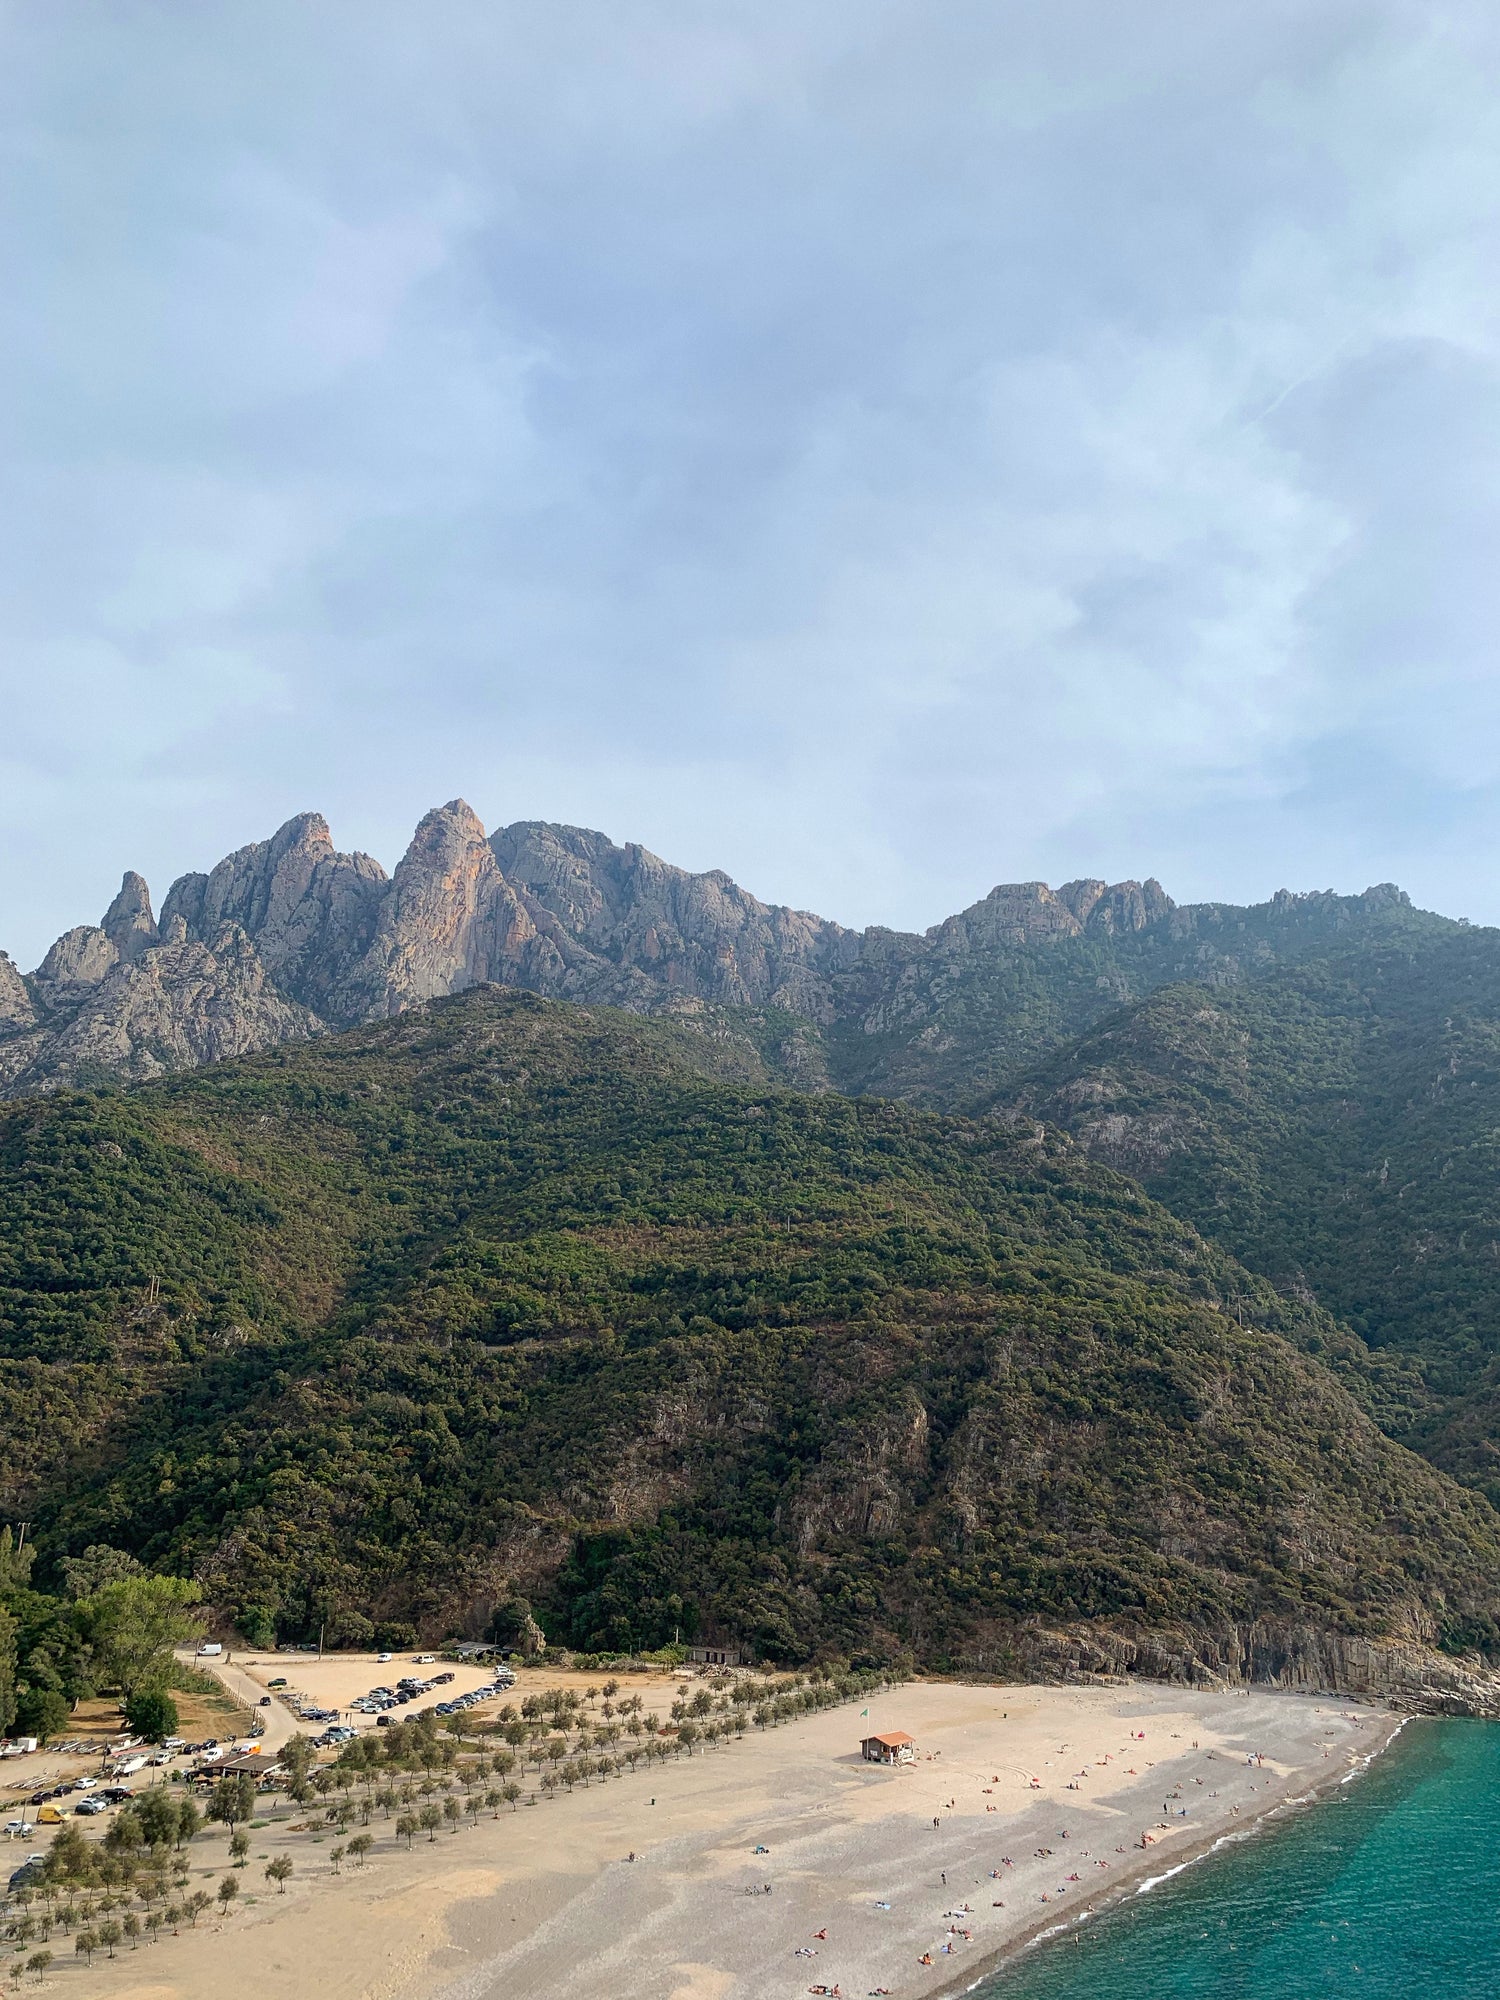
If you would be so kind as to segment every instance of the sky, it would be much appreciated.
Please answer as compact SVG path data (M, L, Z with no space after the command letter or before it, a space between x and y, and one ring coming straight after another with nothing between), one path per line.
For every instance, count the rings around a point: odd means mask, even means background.
M1500 923L1500 91L1500 14L1492 5L1331 0L816 0L422 0L80 0L0 4L0 944L29 966L64 926L97 919L129 866L156 891L307 808L326 813L338 843L394 864L427 807L463 795L490 827L525 817L582 823L844 922L921 929L1007 880L1156 875L1180 901L1397 880L1427 907Z

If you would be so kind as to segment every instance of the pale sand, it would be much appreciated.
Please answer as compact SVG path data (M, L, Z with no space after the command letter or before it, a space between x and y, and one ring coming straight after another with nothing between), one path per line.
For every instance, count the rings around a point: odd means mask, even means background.
M142 2000L181 2000L211 1991L220 2000L288 2000L314 1992L335 2000L553 2000L796 2000L821 1982L856 2000L882 1985L904 2000L970 1984L997 1957L1042 1927L1070 1922L1146 1874L1160 1874L1217 1837L1337 1778L1388 1740L1396 1718L1320 1696L1201 1694L1143 1683L1092 1689L979 1687L927 1681L874 1700L868 1720L850 1705L589 1789L399 1851L377 1816L378 1849L365 1869L331 1881L320 1849L294 1836L298 1873L286 1898L265 1894L254 1863L244 1882L259 1900L227 1921L70 1977L77 1988ZM905 1728L919 1740L921 1762L894 1772L862 1764L857 1739L876 1728ZM1190 1817L1163 1821L1163 1804L1179 1788ZM973 1933L942 1957L953 1924ZM256 1856L285 1844L268 1832L257 1841Z

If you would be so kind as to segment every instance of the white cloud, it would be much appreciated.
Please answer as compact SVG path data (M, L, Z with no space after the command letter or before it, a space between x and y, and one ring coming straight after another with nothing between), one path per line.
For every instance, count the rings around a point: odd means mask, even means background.
M1500 145L1490 10L1370 4L957 5L630 4L252 7L133 5L7 19L1 356L15 415L0 491L0 807L6 944L33 959L61 926L97 912L126 863L164 881L312 804L389 862L424 806L462 789L485 815L579 818L846 920L925 924L1004 876L1158 871L1177 894L1261 895L1276 885L1400 876L1428 900L1500 919L1489 876L1500 732L1490 654L1500 442L1495 281Z

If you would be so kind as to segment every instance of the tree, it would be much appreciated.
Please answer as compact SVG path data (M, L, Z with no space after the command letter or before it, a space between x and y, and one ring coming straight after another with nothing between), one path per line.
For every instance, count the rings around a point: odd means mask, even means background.
M53 1954L50 1950L44 1949L31 1954L26 1961L26 1970L32 1973L40 1985L46 1972L53 1962Z
M125 1705L125 1718L130 1729L150 1741L159 1743L176 1733L179 1723L179 1713L173 1698L163 1688L147 1687L132 1695Z
M189 1802L175 1800L166 1789L155 1788L138 1795L131 1808L145 1844L150 1847L169 1847L176 1841L180 1827L180 1804Z
M144 1568L137 1559L127 1553L104 1544L92 1544L78 1557L64 1557L60 1565L67 1595L75 1601L91 1597L108 1585L141 1575Z
M116 1945L123 1940L123 1930L119 1921L109 1920L101 1926L98 1934L100 1943L106 1948L107 1958L113 1959Z
M341 1873L341 1865L345 1855L346 1849L344 1845L338 1844L329 1850L329 1858L333 1871L337 1875Z
M231 1827L253 1815L255 1799L255 1786L250 1774L243 1772L220 1778L215 1785L209 1808L209 1817Z
M94 1952L100 1947L98 1937L92 1929L84 1928L75 1933L75 1955L84 1956L87 1964L91 1965Z
M285 1882L293 1873L294 1865L290 1857L283 1855L274 1858L267 1863L264 1871L266 1880L276 1882L279 1894L285 1894Z
M522 1795L522 1787L514 1781L509 1781L502 1787L502 1798L515 1810L517 1803Z
M184 1902L184 1908L191 1926L195 1927L199 1915L211 1906L213 1899L206 1891L198 1890L187 1897Z
M178 1803L177 1810L178 1825L175 1844L182 1846L188 1844L201 1829L203 1822L194 1800L185 1793Z
M358 1866L363 1866L366 1858L373 1846L373 1837L368 1834L361 1834L348 1841L347 1850Z
M202 1594L197 1583L178 1577L141 1575L109 1583L78 1605L78 1614L93 1648L103 1684L117 1685L127 1700L142 1688L164 1685L171 1666L172 1649L199 1637L203 1622L190 1611Z
M230 1852L234 1867L241 1869L245 1866L251 1845L249 1830L243 1826L236 1826L232 1832L230 1842Z
M430 1842L436 1840L436 1833L442 1822L443 1814L436 1805L430 1804L422 1808L419 1817L421 1827L428 1832Z
M413 1814L403 1814L397 1817L395 1832L398 1838L406 1838L410 1850L414 1838L415 1832L419 1830L419 1821Z
M239 1882L232 1874L222 1878L216 1893L221 1908L226 1914L229 1907L239 1893Z
M299 1734L293 1736L283 1747L280 1753L282 1767L294 1782L306 1781L313 1761L313 1752L307 1738Z
M16 1692L13 1705L14 1725L18 1732L36 1736L44 1742L64 1733L68 1727L71 1713L68 1701L59 1689L44 1685L31 1685ZM4 1696L0 1695L0 1707Z

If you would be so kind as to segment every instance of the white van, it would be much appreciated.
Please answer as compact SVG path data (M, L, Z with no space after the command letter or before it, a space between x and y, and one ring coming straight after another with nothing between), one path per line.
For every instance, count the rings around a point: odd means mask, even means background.
M217 1657L222 1655L224 1649L221 1642L206 1641L201 1644L197 1650L198 1657Z

